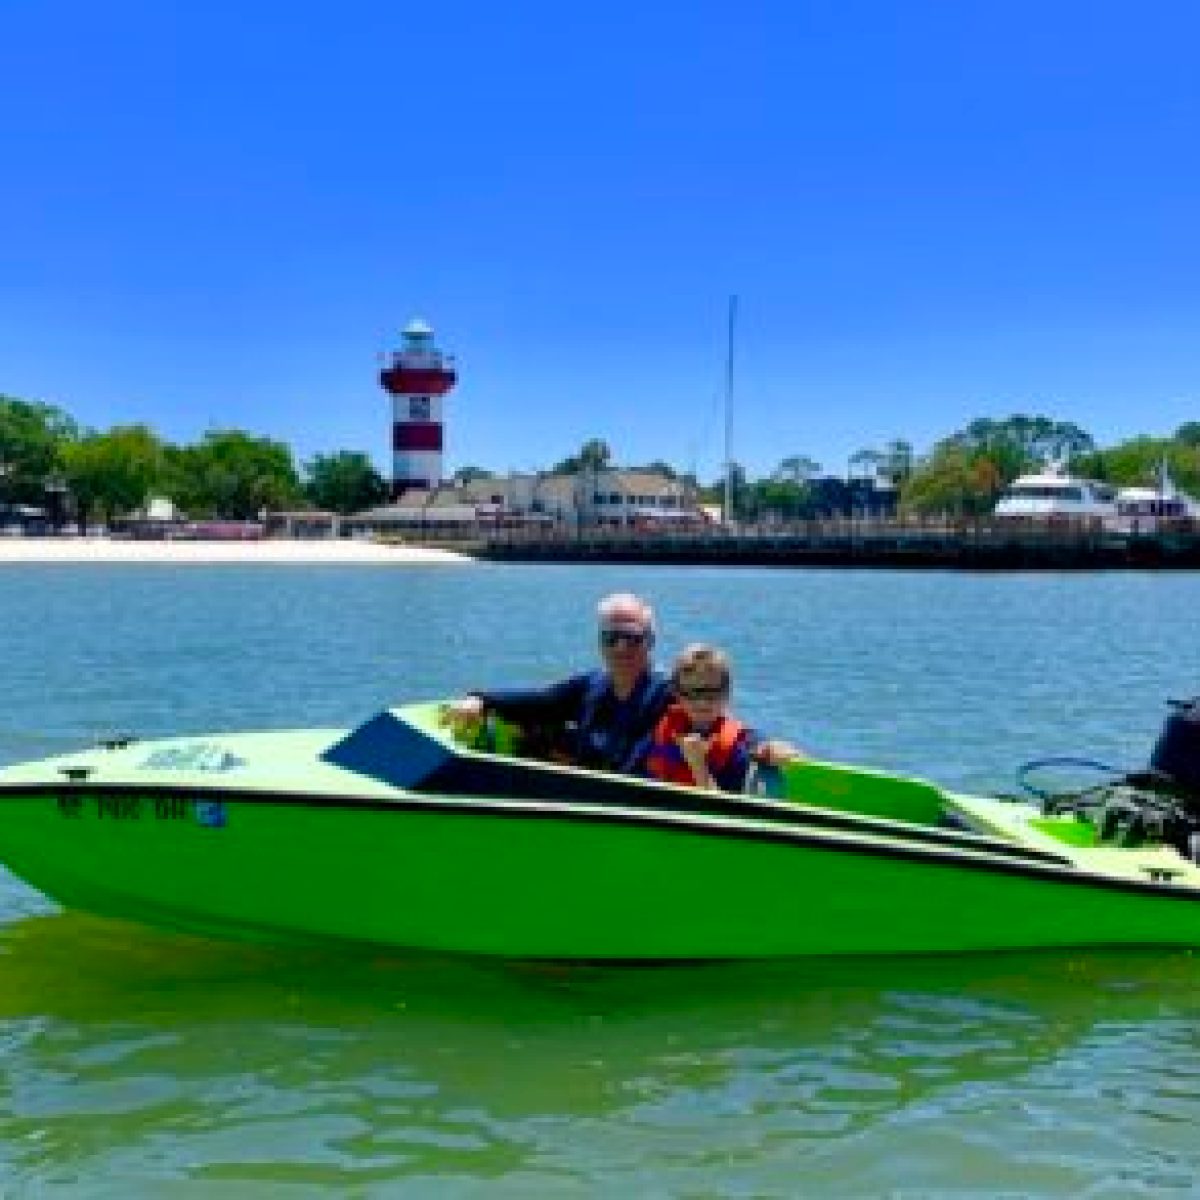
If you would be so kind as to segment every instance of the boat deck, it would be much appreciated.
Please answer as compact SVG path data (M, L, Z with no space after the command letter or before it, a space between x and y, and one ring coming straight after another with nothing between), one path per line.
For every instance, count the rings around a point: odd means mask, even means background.
M1065 855L1082 871L1092 874L1131 880L1176 884L1200 891L1200 866L1186 859L1170 846L1156 845L1135 846L1079 844L1079 827L1092 828L1073 816L1045 819L1037 805L974 796L946 793L947 806L978 830L1028 846Z

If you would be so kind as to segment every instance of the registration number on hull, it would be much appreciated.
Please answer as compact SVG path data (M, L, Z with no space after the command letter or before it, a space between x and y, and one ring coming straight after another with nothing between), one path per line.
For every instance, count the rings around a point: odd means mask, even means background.
M61 795L57 799L57 808L60 815L66 818L77 819L90 816L103 821L190 821L207 828L223 828L228 817L225 802L185 798L176 796L162 797Z

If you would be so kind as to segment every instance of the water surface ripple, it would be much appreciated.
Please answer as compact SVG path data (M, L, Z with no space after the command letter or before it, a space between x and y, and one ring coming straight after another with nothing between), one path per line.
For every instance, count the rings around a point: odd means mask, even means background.
M0 877L0 1188L14 1195L275 1196L670 1195L1193 1195L1200 1172L1200 971L1189 953L1091 953L604 970L248 947L193 940L60 912L8 875ZM589 612L599 596L619 586L645 591L660 609L664 657L692 638L719 639L734 655L739 711L825 756L924 774L962 788L1010 789L1015 765L1033 755L1075 752L1130 765L1145 759L1169 697L1199 692L1200 578L1189 575L978 575L884 572L491 567L435 569L62 566L0 569L0 639L4 664L0 762L32 757L115 731L142 733L355 723L385 704L521 679L546 679L593 656Z

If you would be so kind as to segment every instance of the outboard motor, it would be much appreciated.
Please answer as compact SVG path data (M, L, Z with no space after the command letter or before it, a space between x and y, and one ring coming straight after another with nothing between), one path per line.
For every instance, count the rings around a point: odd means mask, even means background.
M1094 825L1101 842L1114 842L1124 845L1160 844L1174 847L1182 855L1200 866L1200 696L1187 701L1170 701L1171 709L1145 770L1124 771L1087 758L1051 758L1034 760L1021 768L1017 776L1023 790L1040 799L1047 814L1072 813ZM1108 777L1092 787L1054 793L1033 785L1028 776L1031 771L1052 765L1082 767L1102 771Z
M1200 816L1200 696L1190 700L1171 702L1174 710L1167 718L1151 756L1149 767L1157 785L1175 794L1192 815Z

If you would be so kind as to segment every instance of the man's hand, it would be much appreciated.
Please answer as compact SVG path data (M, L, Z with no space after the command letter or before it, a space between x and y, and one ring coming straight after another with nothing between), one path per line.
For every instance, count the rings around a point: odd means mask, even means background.
M484 714L484 703L479 696L467 696L444 704L439 711L439 724L450 727L456 735L461 736L474 732L482 722Z

